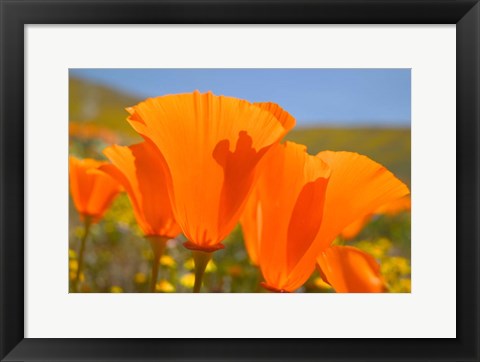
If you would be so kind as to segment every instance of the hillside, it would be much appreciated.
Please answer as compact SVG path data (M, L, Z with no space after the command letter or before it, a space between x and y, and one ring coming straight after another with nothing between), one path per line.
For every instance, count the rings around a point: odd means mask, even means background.
M309 153L315 154L323 150L344 151L348 151L357 152L366 155L385 166L410 186L411 168L411 134L410 129L368 128L305 128L292 130L285 139L306 145Z
M120 133L123 138L127 138L131 137L135 139L139 137L126 121L127 113L124 108L134 105L142 100L116 91L108 87L71 77L69 83L69 121L93 123L100 126L106 127L116 132Z

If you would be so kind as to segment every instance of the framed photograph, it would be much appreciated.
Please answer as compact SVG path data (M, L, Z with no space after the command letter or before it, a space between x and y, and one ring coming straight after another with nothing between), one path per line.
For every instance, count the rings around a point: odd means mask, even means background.
M198 2L134 1L2 1L1 104L1 360L273 360L478 360L479 208L479 143L480 6L477 1L345 1Z

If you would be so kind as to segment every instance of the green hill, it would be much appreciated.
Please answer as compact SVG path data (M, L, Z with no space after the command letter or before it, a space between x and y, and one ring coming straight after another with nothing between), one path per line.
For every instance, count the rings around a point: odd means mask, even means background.
M368 128L301 128L292 130L285 138L289 140L306 145L310 154L315 154L323 150L344 151L351 151L366 155L385 166L410 186L411 170L411 134L410 129Z
M91 122L110 129L121 134L122 138L128 138L139 139L139 137L126 120L128 114L125 110L125 108L136 104L143 99L123 94L108 87L71 77L69 78L69 120L77 122Z

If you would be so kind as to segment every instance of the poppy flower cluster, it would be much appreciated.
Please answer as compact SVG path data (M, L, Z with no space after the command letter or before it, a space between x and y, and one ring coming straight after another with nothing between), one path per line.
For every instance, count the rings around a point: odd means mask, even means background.
M365 156L350 152L323 151L316 155L309 155L305 146L291 142L281 143L282 138L295 126L295 119L276 103L252 103L236 98L196 92L186 94L168 95L148 99L127 109L129 124L145 141L131 146L111 145L103 151L109 162L70 159L70 188L75 205L82 218L87 219L85 240L89 223L98 221L118 192L123 189L129 197L137 223L152 247L153 254L151 292L155 288L159 261L168 240L182 233L187 240L183 246L191 250L195 266L194 292L200 291L206 266L214 252L229 245L222 244L237 224L241 224L247 251L252 263L258 266L263 277L262 287L274 292L292 292L300 288L317 268L323 279L338 292L381 292L385 289L379 266L373 257L353 247L332 246L334 239L355 222L366 219L386 205L392 204L409 194L409 188L384 167Z

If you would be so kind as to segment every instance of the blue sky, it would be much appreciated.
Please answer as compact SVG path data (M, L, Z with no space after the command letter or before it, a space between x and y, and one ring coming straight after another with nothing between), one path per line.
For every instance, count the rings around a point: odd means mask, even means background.
M226 95L246 99L252 102L271 101L279 104L296 118L298 127L311 125L354 126L372 125L390 127L410 127L411 107L411 69L70 69L70 75L90 80L138 97L146 98L167 94L191 92L196 89L203 91L211 91L218 95Z

